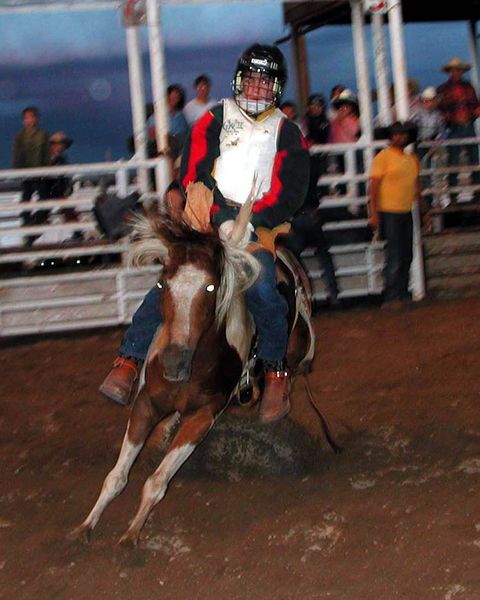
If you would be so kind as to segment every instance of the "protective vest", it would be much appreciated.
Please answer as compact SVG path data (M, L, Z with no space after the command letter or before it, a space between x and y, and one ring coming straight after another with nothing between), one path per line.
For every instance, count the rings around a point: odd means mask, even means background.
M244 204L251 190L253 181L256 173L257 199L270 189L274 162L277 150L277 143L281 122L285 117L281 111L277 109L263 120L258 121L250 117L240 109L233 100L225 99L223 103L223 122L220 137L220 156L216 161L213 174L220 191L225 198L239 204Z

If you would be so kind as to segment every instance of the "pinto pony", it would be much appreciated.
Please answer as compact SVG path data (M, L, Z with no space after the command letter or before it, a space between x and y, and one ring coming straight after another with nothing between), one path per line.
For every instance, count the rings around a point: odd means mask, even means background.
M186 224L157 217L153 220L143 218L137 223L136 230L141 237L133 252L142 263L155 258L163 264L163 270L158 285L162 289L161 306L163 321L151 344L140 383L143 387L136 397L117 462L106 478L97 502L83 523L71 533L73 537L89 539L104 509L126 486L129 471L149 435L154 428L163 426L172 415L179 415L177 429L161 463L144 485L139 509L119 543L136 545L142 528L151 510L164 496L170 480L206 435L238 389L240 378L248 361L254 335L254 324L246 308L242 292L255 282L260 267L252 254L238 247L238 240L244 238L244 228L239 222L227 241L221 239L216 230L196 231ZM294 305L301 294L293 288L291 296ZM300 355L298 341L293 344L295 356ZM311 342L309 348L309 361L314 356ZM304 329L298 335L305 338Z

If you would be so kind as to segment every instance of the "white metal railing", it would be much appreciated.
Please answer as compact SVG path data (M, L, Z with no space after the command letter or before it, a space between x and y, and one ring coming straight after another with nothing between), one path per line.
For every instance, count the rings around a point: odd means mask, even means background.
M21 182L30 179L65 177L71 178L73 185L73 193L66 198L42 200L35 198L26 202L21 202L21 191L16 190L0 192L0 247L5 248L22 245L22 237L27 236L45 236L40 241L63 242L68 235L77 231L86 232L92 239L99 238L92 210L95 199L102 188L98 185L93 185L89 179L96 178L114 177L115 185L110 185L106 191L113 191L121 197L138 188L135 182L130 183L130 177L146 167L158 170L164 191L168 185L168 159L160 157L156 159L121 161L24 169L10 169L0 171L0 181L4 184ZM50 211L49 222L22 227L21 213L27 212L46 211ZM74 209L78 216L78 221L65 222L61 212L66 209ZM162 197L163 193L156 195L144 193L139 200L147 200ZM56 256L69 256L69 249L57 248ZM26 255L36 256L34 248L23 248ZM0 258L0 262L12 262L4 253ZM119 243L116 250L121 253L126 249ZM116 251L113 246L110 251Z
M53 168L0 171L0 182L18 182L29 177L50 176L69 176L75 180L73 195L60 200L20 202L21 194L18 190L0 192L0 269L4 269L4 275L0 275L0 336L16 335L78 329L127 323L146 292L153 283L158 269L132 270L123 267L123 258L128 249L128 238L113 243L101 238L91 211L100 188L95 185L88 186L87 180L109 175L114 183L110 190L121 196L135 189L135 181L129 181L138 168L159 168L159 160L147 160L62 166ZM340 218L328 218L323 229L331 236L360 232L367 227L367 186L370 163L375 151L385 146L385 140L372 143L332 144L313 147L311 152L343 157L343 169L323 175L317 183L327 193L321 199L320 208L328 215L340 214ZM381 293L383 288L382 271L383 242L365 242L334 244L331 248L342 298ZM69 272L32 275L32 270L25 269L17 273L11 271L16 265L37 264L48 261L78 259L90 256L117 255L121 263L75 269L74 265ZM437 178L435 185L426 186L424 194L428 196L445 189L445 178L453 173L460 175L480 170L478 166L433 165L422 169L422 177ZM91 239L74 245L63 242L26 248L18 242L26 235L40 235L60 240L75 231L84 231ZM51 210L48 223L21 228L21 212L28 210ZM318 282L322 272L309 250L303 254L315 284L315 298L325 298L325 292ZM61 210L72 207L79 215L79 222L65 222ZM479 140L447 140L444 147L466 143L478 143ZM447 187L452 195L457 188L465 190L464 184ZM17 239L17 244L3 244L5 239ZM364 162L358 162L359 152ZM165 177L165 188L169 180ZM419 146L429 147L432 143Z

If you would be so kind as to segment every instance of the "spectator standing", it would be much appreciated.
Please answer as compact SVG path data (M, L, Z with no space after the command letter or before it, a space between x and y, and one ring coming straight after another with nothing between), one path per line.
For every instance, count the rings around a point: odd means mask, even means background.
M441 71L448 74L448 80L437 88L437 93L439 97L439 108L443 115L445 124L448 129L447 135L448 139L463 138L471 138L476 136L474 125L475 119L480 116L480 104L476 93L471 83L463 78L464 74L472 67L465 63L459 58L455 57L442 66ZM472 165L478 165L478 150L475 143L449 147L449 165L461 165L465 160ZM474 181L480 181L480 175L476 172L474 176ZM454 185L456 179L454 175L449 182Z
M369 221L373 230L379 229L380 237L387 242L386 251L386 261L384 270L385 284L385 305L396 309L410 298L408 288L410 267L413 255L413 231L412 208L415 200L420 200L420 185L419 181L420 165L417 155L405 153L405 148L414 141L416 129L414 123L396 121L389 129L390 145L375 156L371 166L369 184Z
M197 77L194 82L194 87L197 95L185 105L184 114L188 124L191 127L212 107L217 104L216 100L210 98L211 82L210 78L207 75L203 74Z
M410 116L411 121L418 127L417 142L430 142L434 140L441 140L428 147L421 147L417 148L417 153L424 169L447 167L448 162L448 150L441 145L441 141L445 136L445 126L442 114L438 109L438 99L435 87L426 87L420 95L421 107ZM447 183L449 176L436 174L430 175L423 175L422 180L423 186L431 187L446 188L441 192L435 192L432 201L432 205L436 205L440 202L450 202L449 196L446 192Z
M330 123L329 142L342 144L357 142L361 132L360 125L358 101L355 95L348 89L344 89L333 102L333 106L336 111L336 115ZM344 153L336 156L330 156L329 160L328 171L334 173L345 172L345 162ZM356 172L363 172L363 154L361 150L355 153L356 167ZM336 187L336 189L343 194L346 188L343 184Z
M64 132L58 131L49 137L50 151L50 158L49 162L50 166L60 166L67 165L69 161L65 151L72 146L73 140L67 136ZM50 199L61 199L69 196L72 192L72 183L70 177L64 176L58 176L56 177L50 177L46 178L46 197ZM78 222L79 220L75 208L71 207L66 207L61 209L61 213L67 222ZM81 231L74 231L71 241L81 241L84 239Z
M169 145L173 158L177 158L181 153L187 136L189 132L189 127L183 111L185 104L185 92L182 86L178 84L172 84L167 87L168 130ZM157 156L156 138L155 117L152 105L152 110L147 119L147 126L149 141L154 145L153 152L153 156Z
M300 211L295 215L291 222L291 231L287 234L281 236L280 242L291 251L300 259L301 253L308 247L315 247L315 253L319 261L330 304L334 305L338 304L338 289L333 262L325 235L322 228L323 223L319 206L318 180L323 172L323 154L312 154L310 158L310 170L309 187L306 200ZM308 98L307 112L302 122L302 130L306 135L308 145L327 143L328 135L329 124L325 114L325 98L319 94L314 94Z
M435 88L431 86L424 89L420 96L420 107L411 114L410 118L415 124L418 130L417 137L418 142L433 140L443 135L445 127L442 114L438 109L437 94Z
M167 87L168 131L168 139L169 155L172 161L175 179L179 164L178 160L183 152L183 147L190 130L183 112L185 104L185 92L182 86L178 84L172 84ZM153 105L146 105L152 108L148 116L147 122L148 142L148 157L152 158L158 155L156 140L155 115L154 114ZM152 168L149 172L152 187L155 189L155 178L154 171Z
M307 103L307 109L301 123L301 129L304 134L309 146L328 143L329 137L330 123L326 115L326 104L324 95L316 93L309 96ZM311 154L309 193L310 198L312 194L319 195L324 195L328 193L328 187L324 186L318 187L318 179L327 172L327 154L323 152L319 153ZM335 156L331 158L335 161ZM318 197L316 201L318 207Z
M327 111L327 117L331 122L335 118L336 114L336 110L333 105L333 104L338 97L346 88L343 84L337 84L331 88L329 99L330 103L329 107Z
M325 111L325 97L321 94L312 94L308 99L306 112L302 120L302 129L309 145L324 144L328 142L329 136L330 124Z
M172 84L167 89L167 101L169 117L169 144L172 154L174 160L182 154L184 144L190 129L183 112L185 104L185 91L179 84Z
M60 166L67 165L69 161L65 151L73 145L73 140L68 137L64 132L58 131L49 138L50 155L49 162L49 166ZM62 176L46 178L46 187L47 197L52 199L65 197L71 193L71 181L69 177Z
M356 142L360 135L360 125L358 101L356 97L349 89L344 89L333 102L333 106L336 111L336 115L330 124L329 142L333 143L349 143Z
M30 168L43 167L49 165L49 152L48 133L39 127L39 122L40 116L38 108L33 106L28 106L22 111L23 127L16 135L14 140L12 166L19 169L24 168ZM44 181L42 178L32 178L22 181L22 197L21 202L27 202L31 200L35 192L40 200L44 199L46 195ZM24 226L33 225L37 224L36 217L31 211L25 211L21 214ZM26 240L26 245L31 245L37 236L27 236Z

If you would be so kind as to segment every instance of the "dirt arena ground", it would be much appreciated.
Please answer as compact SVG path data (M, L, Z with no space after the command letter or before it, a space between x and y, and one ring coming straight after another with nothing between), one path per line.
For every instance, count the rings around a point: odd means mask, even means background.
M392 600L472 600L480 598L480 299L426 303L394 314L374 307L323 312L315 318L319 349L310 383L345 452L335 456L320 439L317 469L298 479L251 479L236 481L178 475L148 521L137 550L128 552L114 545L135 511L143 481L154 468L152 449L147 449L134 467L128 489L106 511L89 546L69 542L65 536L90 511L106 472L114 463L129 411L110 404L95 392L107 370L122 332L113 331L3 344L0 371L1 388L0 441L0 599L5 600L158 600L222 599L247 600ZM295 386L293 417L318 436L318 424L300 386Z

